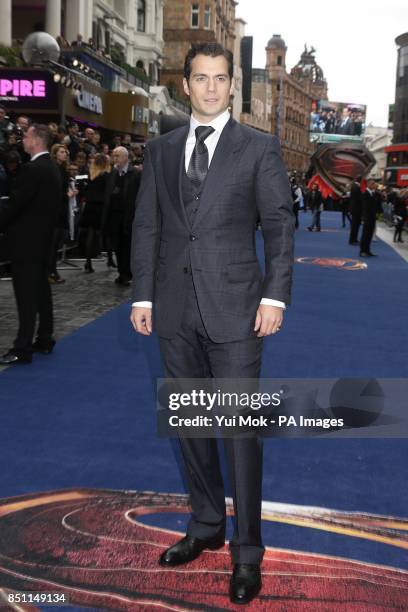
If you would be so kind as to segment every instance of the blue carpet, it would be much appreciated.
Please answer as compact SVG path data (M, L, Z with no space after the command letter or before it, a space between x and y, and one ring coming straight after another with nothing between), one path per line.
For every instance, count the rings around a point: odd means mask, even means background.
M144 338L132 333L128 319L129 305L124 304L60 341L53 356L36 356L31 366L8 369L0 375L0 394L2 415L0 497L79 486L182 492L183 487L169 441L157 438L154 401L155 378L161 375L157 338ZM369 259L367 270L348 271L300 263L295 265L293 304L286 313L284 331L266 340L262 375L266 377L332 377L345 376L408 377L408 347L403 335L408 305L408 266L389 246L375 241L372 248L379 257ZM408 499L406 483L408 459L407 440L280 440L266 441L264 492L265 500L352 510L405 517ZM390 546L315 530L268 522L264 527L265 543L274 546L338 555L407 568L406 553ZM324 213L322 226L333 231L310 233L304 230L310 215L300 214L302 227L297 231L296 252L298 257L323 257L358 258L358 247L347 246L347 231L340 229L340 213ZM167 517L165 525L179 529L186 517ZM163 517L151 517L152 524L159 524Z

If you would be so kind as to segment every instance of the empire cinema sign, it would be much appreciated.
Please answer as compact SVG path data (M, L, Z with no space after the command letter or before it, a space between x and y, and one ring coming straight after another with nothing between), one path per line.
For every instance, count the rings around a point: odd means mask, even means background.
M0 95L3 100L7 99L16 100L20 97L33 97L37 98L46 96L46 84L45 80L41 79L27 80L29 79L0 79Z
M75 99L78 106L84 109L88 110L97 114L103 114L103 109L102 100L100 96L91 93L87 91L81 90L83 91L75 91Z
M57 109L58 105L57 89L50 73L46 71L34 70L3 69L1 72L0 85L0 103L4 103L10 110L19 109L35 110L40 109L50 110Z

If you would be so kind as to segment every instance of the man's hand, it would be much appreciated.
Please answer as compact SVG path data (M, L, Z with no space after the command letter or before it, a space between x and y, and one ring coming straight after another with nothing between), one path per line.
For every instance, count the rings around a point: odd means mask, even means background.
M258 309L257 312L254 330L256 332L258 337L264 337L275 333L280 330L283 319L283 308L277 306L265 305L261 304Z
M137 332L143 335L150 335L152 332L152 309L144 307L134 306L132 309L130 319L135 330Z

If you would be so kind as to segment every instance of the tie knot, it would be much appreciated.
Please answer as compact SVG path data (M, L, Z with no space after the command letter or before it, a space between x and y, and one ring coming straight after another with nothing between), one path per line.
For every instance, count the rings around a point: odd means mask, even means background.
M195 129L196 139L197 141L204 142L207 137L215 131L213 127L209 126L200 126Z

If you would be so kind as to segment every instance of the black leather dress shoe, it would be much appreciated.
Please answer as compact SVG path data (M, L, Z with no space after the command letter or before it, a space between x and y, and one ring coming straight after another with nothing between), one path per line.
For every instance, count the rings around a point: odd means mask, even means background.
M4 355L0 357L0 365L9 365L26 364L31 363L32 359L31 355L23 355L15 353L12 349Z
M230 583L230 599L232 603L239 604L247 604L260 592L262 585L260 567L258 564L235 564Z
M224 547L225 539L224 535L215 536L214 538L204 540L187 535L174 545L166 550L159 558L159 564L163 566L173 566L183 564L191 561L197 558L205 549L214 550Z
M33 352L38 352L44 354L51 354L56 343L54 340L53 340L46 342L42 342L38 339L33 343L32 348Z

